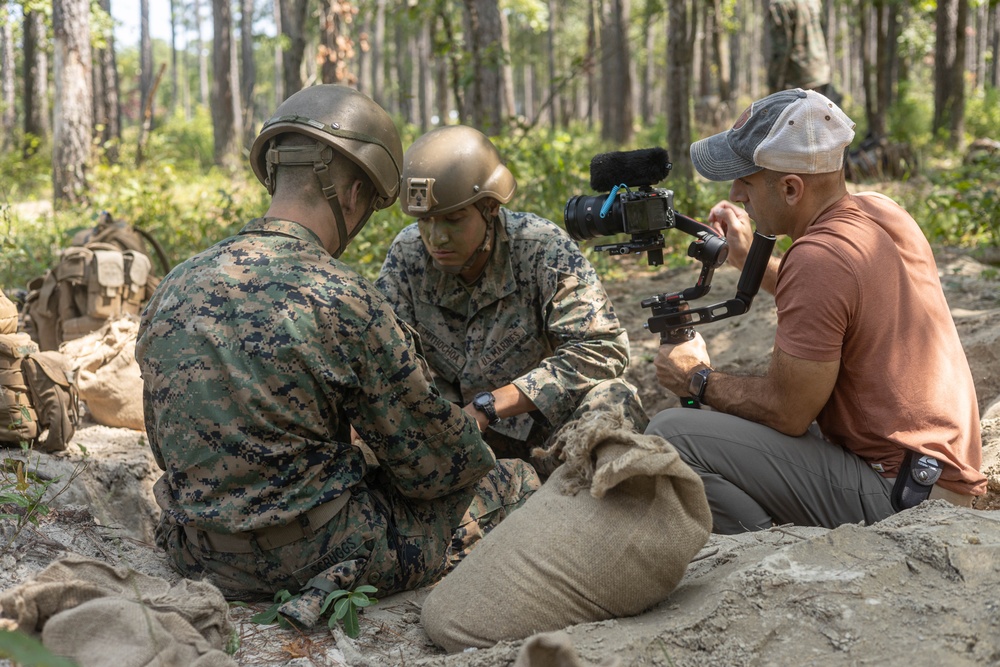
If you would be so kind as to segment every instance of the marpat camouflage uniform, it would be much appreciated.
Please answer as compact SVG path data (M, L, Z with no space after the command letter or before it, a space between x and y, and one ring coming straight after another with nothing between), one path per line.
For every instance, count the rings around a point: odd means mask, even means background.
M771 41L771 58L768 69L768 81L771 92L794 88L815 89L824 92L823 88L832 81L825 38L821 23L821 6L818 0L771 0L769 30Z
M496 246L480 278L472 285L435 268L424 246L416 224L409 225L393 241L376 283L393 305L399 318L415 326L439 391L448 399L464 406L478 393L513 383L536 405L538 415L524 414L504 419L487 431L486 440L498 455L528 459L531 447L542 446L553 432L584 410L601 409L609 404L623 405L640 433L648 422L635 389L621 378L629 362L629 340L593 267L568 235L553 223L534 214L513 212L501 207Z
M533 469L519 461L495 461L472 418L437 393L424 361L416 354L413 337L374 286L328 254L314 233L293 222L263 217L250 222L242 231L178 266L163 280L143 314L136 355L143 373L146 430L156 461L165 472L154 489L163 511L157 538L183 574L205 574L229 594L297 591L305 585L352 587L367 581L383 595L432 583L489 528L522 503L539 484ZM370 468L361 450L350 444L352 424L379 463ZM309 513L335 506L336 512L313 526ZM299 534L293 542L273 537Z

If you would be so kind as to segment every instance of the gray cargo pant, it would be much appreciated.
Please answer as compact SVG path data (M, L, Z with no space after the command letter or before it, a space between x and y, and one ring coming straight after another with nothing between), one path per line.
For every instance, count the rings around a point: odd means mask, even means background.
M764 529L785 523L832 528L849 523L874 523L895 513L890 502L893 480L884 478L859 457L843 447L824 440L815 424L801 437L788 436L763 425L716 411L675 408L661 411L650 422L645 432L665 438L677 449L680 455L702 478L713 515L713 532L727 534Z

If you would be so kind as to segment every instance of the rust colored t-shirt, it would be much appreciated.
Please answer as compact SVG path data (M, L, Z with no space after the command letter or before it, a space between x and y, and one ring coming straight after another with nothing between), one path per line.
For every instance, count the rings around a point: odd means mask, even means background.
M936 457L944 466L939 485L960 494L985 494L986 480L980 471L982 451L978 405L971 371L945 298L930 246L912 217L886 196L870 193L846 196L826 210L788 250L780 266L775 297L778 310L776 345L786 354L812 361L840 361L840 370L831 396L816 419L826 438L850 449L886 477L895 477L907 448Z

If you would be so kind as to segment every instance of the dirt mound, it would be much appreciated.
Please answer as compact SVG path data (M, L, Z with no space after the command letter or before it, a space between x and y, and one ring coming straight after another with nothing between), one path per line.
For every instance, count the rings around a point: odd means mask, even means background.
M927 503L870 527L847 525L832 531L788 526L734 537L714 535L689 567L684 579L669 599L641 616L572 627L566 630L579 656L588 663L618 657L623 665L854 665L858 664L983 665L1000 664L1000 634L997 605L1000 590L1000 438L1000 287L995 270L964 254L948 252L939 257L942 278L974 375L984 418L984 469L990 477L990 495L973 510L959 510L941 501ZM27 526L0 559L0 591L28 580L63 553L74 552L175 582L179 579L150 541L156 512L150 488L158 474L143 433L88 424L79 429L68 452L52 456L31 454L31 467L43 479L59 478L46 494L54 509L35 526ZM267 604L232 608L242 642L235 658L240 665L349 665L353 666L414 665L490 667L513 664L522 643L518 642L447 656L431 644L419 623L420 605L428 590L387 597L361 614L361 636L351 640L338 631L319 630L303 633L253 624L248 619ZM678 402L657 388L652 362L659 340L642 328L650 313L639 305L644 298L690 287L698 275L696 269L649 271L638 260L626 279L607 284L617 310L630 334L634 360L628 371L650 414ZM748 314L700 327L716 365L729 370L761 371L769 359L775 323L772 297L760 293ZM733 297L739 273L725 267L716 273L711 293L695 305L709 305ZM0 523L0 547L9 541L14 522ZM0 459L25 458L23 452L5 450ZM57 497L52 497L73 474L77 478Z

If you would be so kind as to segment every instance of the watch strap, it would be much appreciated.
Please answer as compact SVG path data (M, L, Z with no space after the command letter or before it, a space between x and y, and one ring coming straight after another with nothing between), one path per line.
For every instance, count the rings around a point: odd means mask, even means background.
M495 403L495 396L490 392L481 392L473 398L473 406L487 417L489 425L493 425L497 423L501 420L496 410Z

